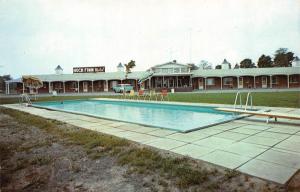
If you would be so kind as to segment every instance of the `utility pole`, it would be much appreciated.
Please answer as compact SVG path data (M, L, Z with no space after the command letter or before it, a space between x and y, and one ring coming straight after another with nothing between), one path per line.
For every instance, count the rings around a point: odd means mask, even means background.
M191 61L192 57L192 28L189 28L188 30L189 44L189 63L193 62Z

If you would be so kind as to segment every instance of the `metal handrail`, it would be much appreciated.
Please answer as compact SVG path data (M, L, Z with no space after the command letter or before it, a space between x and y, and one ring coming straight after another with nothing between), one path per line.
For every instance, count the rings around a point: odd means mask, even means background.
M236 108L238 97L239 95L240 105L241 109L242 107L242 97L240 92L237 92L236 95L234 105L234 110Z
M21 94L20 96L21 100L20 98L19 103L22 104L25 100L29 106L30 105L32 104L32 103L29 96L26 94Z
M245 112L247 109L249 99L250 97L251 110L253 107L253 100L252 93L250 92L248 92L245 106Z

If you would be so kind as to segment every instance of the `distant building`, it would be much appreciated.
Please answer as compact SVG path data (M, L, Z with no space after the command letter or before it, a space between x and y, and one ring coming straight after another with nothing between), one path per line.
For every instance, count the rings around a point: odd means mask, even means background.
M59 75L63 74L63 70L61 66L59 65L55 68L55 72L58 76Z
M38 93L50 93L55 90L58 94L63 93L100 92L112 91L112 87L119 83L127 83L133 85L136 91L142 87L146 90L154 90L159 91L162 89L175 90L175 92L197 91L206 90L239 89L261 89L284 88L300 88L300 68L294 66L298 66L299 59L295 59L293 67L252 68L240 68L230 69L230 64L225 58L220 69L214 69L210 70L196 69L193 70L191 65L185 64L181 64L175 61L165 63L154 66L145 71L134 71L128 74L127 80L125 77L124 67L121 63L117 66L118 72L108 72L94 73L88 72L68 74L62 74L62 69L59 65L55 70L57 74L33 75L43 81L43 87L38 89ZM17 94L29 92L29 89L23 86L21 79L15 79L6 81L6 94Z
M119 63L117 66L117 71L120 72L124 72L124 65L123 67L122 63Z
M231 64L225 59L224 59L221 65L221 69L230 69L231 67L230 66Z

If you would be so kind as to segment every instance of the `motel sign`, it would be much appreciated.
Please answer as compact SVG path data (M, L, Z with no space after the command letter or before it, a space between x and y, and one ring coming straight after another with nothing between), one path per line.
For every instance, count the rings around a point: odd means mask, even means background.
M92 73L105 72L105 66L100 66L96 67L73 67L73 73Z

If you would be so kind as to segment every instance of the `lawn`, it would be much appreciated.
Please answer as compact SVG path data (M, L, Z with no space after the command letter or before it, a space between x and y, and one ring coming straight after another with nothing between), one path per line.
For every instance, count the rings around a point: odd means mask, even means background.
M282 107L287 107L300 108L300 92L253 92L253 105L259 106ZM235 97L235 93L176 93L169 96L170 101L186 102L199 103L206 103L227 104L233 104ZM58 96L54 97L50 96L48 97L44 97L38 98L38 101L47 101L81 99L96 98L118 98L121 96ZM0 104L18 103L18 98L0 98ZM245 103L246 97L246 93L242 93L243 103Z

